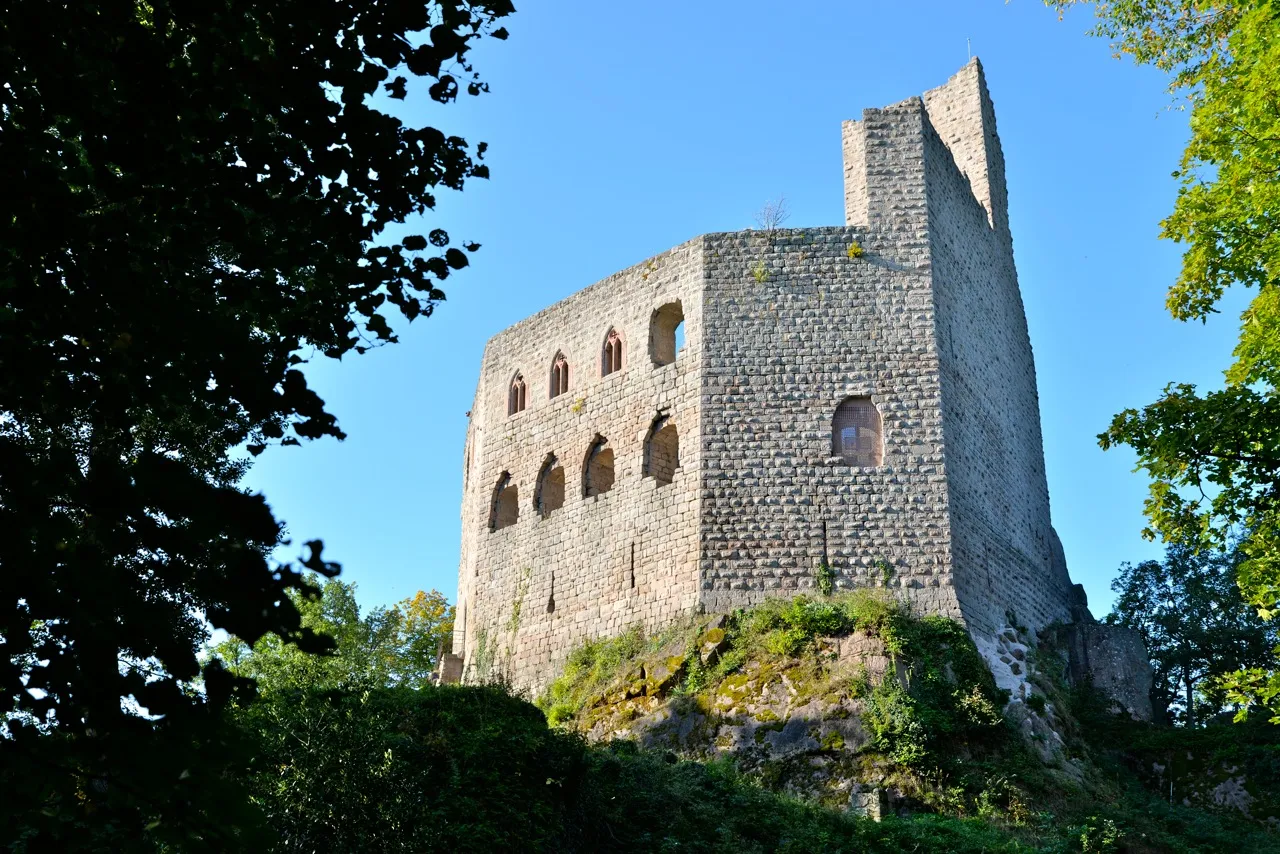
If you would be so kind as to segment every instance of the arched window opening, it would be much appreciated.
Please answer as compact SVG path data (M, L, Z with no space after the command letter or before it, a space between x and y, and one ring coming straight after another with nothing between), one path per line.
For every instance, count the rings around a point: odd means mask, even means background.
M832 437L832 455L842 457L847 464L865 467L881 466L883 458L882 421L876 405L867 397L848 397L840 404L833 418Z
M601 375L606 376L621 370L623 363L623 343L621 337L615 328L610 328L607 334L603 345L601 363Z
M508 414L513 415L526 409L526 386L521 374L517 373L511 383L509 391Z
M542 518L546 519L555 511L563 507L565 492L565 479L564 470L557 460L554 455L549 455L543 466L539 475L535 498L535 507Z
M552 364L550 382L550 397L554 398L569 391L569 368L566 357L561 352L557 352Z
M584 466L584 475L583 492L584 498L591 498L606 493L612 488L614 481L614 453L604 437L597 436L588 451Z
M518 493L517 488L509 473L504 472L500 478L495 489L491 510L490 525L491 531L497 531L515 524L518 519Z
M653 423L645 447L644 461L645 465L644 477L653 477L659 487L672 483L675 471L679 466L679 445L676 425L666 416L659 416Z
M682 305L679 300L659 307L652 315L650 329L650 354L655 367L671 364L676 360L680 346L683 342L683 324L684 318Z

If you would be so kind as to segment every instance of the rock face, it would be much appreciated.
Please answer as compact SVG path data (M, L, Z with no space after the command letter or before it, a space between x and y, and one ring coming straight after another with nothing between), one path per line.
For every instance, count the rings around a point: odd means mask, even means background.
M1248 753L1236 753L1237 744L1217 751L1177 749L1148 750L1144 756L1137 757L1137 769L1149 787L1172 801L1208 810L1233 811L1266 825L1275 830L1280 830L1280 792L1275 785L1275 764L1273 760L1257 761L1257 751L1251 760Z
M722 617L717 617L628 661L607 683L600 684L567 723L593 741L630 740L647 751L667 751L704 761L730 757L737 768L773 790L876 817L921 803L921 778L907 767L913 763L927 764L935 748L952 756L998 742L1008 730L998 711L1000 696L960 627L940 643L909 641L884 629L857 629L849 633L805 641L798 652L769 652L769 643L744 646L741 634L728 636ZM948 730L945 745L927 731L929 725Z
M1070 619L1074 596L1050 518L1034 363L1011 245L1002 150L982 67L975 58L941 87L843 123L845 225L703 235L607 278L497 334L486 347L465 444L458 610L453 652L465 656L468 677L499 671L518 687L544 686L575 644L642 626L647 633L690 613L725 611L814 589L818 577L838 589L884 585L910 598L918 613L956 617L977 636L993 637L1012 608L1031 630Z
M1061 643L1068 650L1071 680L1079 684L1090 683L1115 701L1118 707L1139 721L1152 721L1153 712L1150 698L1153 676L1146 648L1138 632L1130 628L1093 622L1077 622L1062 628L1059 633Z
M861 679L863 685L886 677L897 678L892 658L875 638L858 635L823 641L829 663L820 673L797 662L750 662L702 696L669 696L670 677L655 681L644 677L655 670L667 677L673 657L658 651L621 681L631 685L625 696L617 692L605 697L582 717L581 728L592 741L630 739L646 750L672 750L684 756L706 759L732 755L741 771L758 776L796 796L845 807L867 778L884 785L884 774L877 774L875 763L859 756L872 740L862 722L868 703L848 687Z

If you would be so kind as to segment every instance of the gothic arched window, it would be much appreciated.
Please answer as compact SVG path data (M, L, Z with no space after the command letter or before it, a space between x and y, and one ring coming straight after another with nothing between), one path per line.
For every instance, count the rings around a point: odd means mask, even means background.
M521 374L517 373L511 382L509 389L508 414L513 415L526 409L526 386Z
M550 390L549 397L554 398L569 391L569 366L565 357L562 352L557 352L552 363L550 379Z
M601 375L606 376L621 370L623 363L623 342L619 333L611 327L607 334L602 348L601 369Z

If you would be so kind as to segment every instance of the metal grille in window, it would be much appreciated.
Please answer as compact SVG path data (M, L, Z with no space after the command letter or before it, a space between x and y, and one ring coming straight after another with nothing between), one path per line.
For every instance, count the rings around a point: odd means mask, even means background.
M851 465L870 467L881 465L883 456L882 424L880 415L874 403L868 397L851 397L841 403L834 416L832 435L832 453Z

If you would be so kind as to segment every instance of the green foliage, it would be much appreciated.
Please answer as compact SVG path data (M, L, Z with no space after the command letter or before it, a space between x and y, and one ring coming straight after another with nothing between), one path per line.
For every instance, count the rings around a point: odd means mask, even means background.
M772 599L743 612L733 614L733 628L730 634L735 646L750 650L762 648L775 656L793 657L812 646L818 637L845 635L859 630L880 638L891 651L901 652L903 632L911 618L905 603L890 597L881 590L858 589L827 600L816 600L806 596L798 596L790 600Z
M1086 823L1072 830L1073 834L1078 834L1077 838L1080 846L1080 851L1089 854L1096 852L1111 852L1119 850L1118 845L1123 835L1113 820L1109 819L1101 819L1092 815Z
M890 817L877 823L771 792L738 773L729 759L707 763L680 761L667 752L645 752L629 741L590 747L572 733L550 727L536 709L495 687L428 686L422 689L279 693L252 706L239 723L257 741L251 781L255 797L280 835L276 851L592 851L901 852L1113 852L1140 839L1136 852L1277 851L1271 834L1166 802L1140 791L1105 789L1035 818L1024 781L1009 770L982 772L972 799L975 818L958 817L970 795L955 784L941 786L935 801L954 814Z
M621 669L631 667L636 656L647 648L645 637L640 627L636 626L617 637L586 641L570 652L561 675L553 681L538 702L553 724L558 725L569 720L583 708L586 703L621 675Z
M896 679L886 679L870 693L862 720L873 737L873 745L897 764L908 767L917 766L929 757L928 744L930 734L923 724L918 703Z
M892 674L874 687L864 674L847 689L867 701L866 723L878 749L899 765L924 768L937 763L936 745L1002 738L1004 722L999 710L1005 702L965 628L942 617L914 618L905 602L880 589L860 589L829 598L772 599L732 614L722 635L729 645L716 662L706 666L700 658L698 627L679 626L647 642L637 629L617 638L588 642L572 651L563 673L538 702L555 725L569 723L603 695L629 687L618 682L638 678L638 661L659 650L681 649L681 682L676 693L687 696L706 693L749 660L781 660L807 657L817 650L818 639L860 632L877 638L906 668L905 685Z
M239 774L253 755L254 741L226 724L220 712L207 707L153 723L140 718L128 719L112 731L109 741L91 736L72 736L63 728L46 731L10 719L0 769L0 845L13 854L42 854L46 852L218 852L267 850L272 836L261 812L250 802ZM96 776L100 766L84 758L95 748L112 751L120 756L111 764L115 777Z
M238 715L238 723L257 744L248 779L250 790L279 838L275 852L341 851L396 852L451 851L554 850L562 832L565 787L581 780L583 748L576 740L551 734L540 711L494 687L422 687L332 691L299 690L276 693L250 706Z
M241 451L344 435L299 368L311 353L335 358L395 339L387 310L411 320L432 313L447 275L468 265L475 243L455 247L444 230L402 235L401 224L435 206L435 193L487 176L483 150L433 127L411 126L382 110L409 88L441 105L487 89L469 65L470 50L513 10L508 0L360 4L281 0L146 0L16 0L6 4L0 40L4 77L0 93L0 258L0 591L5 711L58 730L50 742L0 740L0 767L16 761L15 750L51 751L49 762L31 760L27 791L56 793L36 811L52 825L86 823L125 838L158 837L217 848L198 790L224 778L196 733L238 686L216 660L198 660L210 623L252 643L271 633L316 652L326 645L302 629L291 592L314 595L298 566L269 560L283 532L264 499L236 486L246 466ZM314 540L302 564L329 576L337 572ZM64 847L37 834L26 844L50 851ZM4 804L0 827L13 824Z
M848 258L853 259L861 258L865 253L864 249L858 241L854 239L849 246L846 253Z
M1132 773L1119 764L1100 775L1080 764L1094 779L1076 794L1003 732L993 687L963 627L942 618L912 619L900 602L878 590L820 600L769 603L734 615L721 629L693 620L646 639L638 630L582 645L569 659L570 680L558 680L541 702L547 718L498 686L319 690L305 685L265 691L259 701L237 708L234 721L251 749L248 771L238 771L279 837L273 850L452 851L851 851L1066 852L1107 851L1141 838L1141 851L1276 851L1271 835L1110 782ZM891 677L862 691L863 723L873 738L870 755L896 763L896 780L927 780L917 807L943 812L875 823L766 790L771 777L744 778L728 758L704 764L622 742L589 747L571 729L555 727L638 673L637 661L659 666L683 661L684 684L672 692L672 702L694 702L751 649L756 656L779 630L811 637L846 631L851 626L896 637L909 671L905 682ZM1159 740L1162 731L1110 717L1084 720L1100 743L1140 750L1138 765L1166 762L1174 743ZM1268 786L1277 772L1258 765L1275 736L1271 727L1253 726L1267 734L1246 750L1218 745L1211 761L1228 761ZM704 665L694 650L733 641L714 664ZM839 733L826 733L820 745L833 754L848 750ZM787 722L760 714L757 740ZM1201 751L1209 742L1178 742L1183 751ZM809 658L815 647L807 640L800 654ZM376 657L361 656L366 667L377 668ZM1221 727L1189 731L1199 737Z
M1172 74L1170 90L1184 94L1190 107L1191 135L1175 178L1182 182L1174 209L1162 224L1162 236L1186 245L1180 275L1169 291L1167 305L1174 317L1184 320L1206 319L1228 288L1238 284L1258 291L1243 314L1240 335L1224 389L1200 393L1193 385L1170 383L1156 403L1119 413L1099 440L1104 448L1127 443L1152 481L1145 507L1150 535L1197 550L1227 547L1237 525L1247 530L1237 579L1245 597L1266 618L1280 610L1280 274L1280 113L1280 10L1272 2L1102 0L1093 4L1098 23L1094 32L1111 39L1117 50ZM1280 675L1274 658L1266 667L1246 668L1224 682L1233 703L1270 705L1280 723ZM1061 10L1079 0L1048 0Z
M1141 634L1153 667L1152 701L1158 719L1169 718L1190 725L1225 710L1225 698L1217 683L1221 678L1243 668L1267 665L1277 641L1275 626L1261 619L1242 598L1236 579L1242 557L1237 547L1198 554L1183 546L1170 545L1163 561L1147 561L1134 566L1125 564L1111 588L1119 595L1107 622L1133 627Z
M836 574L833 568L824 560L819 563L815 568L814 575L814 582L819 591L825 596L830 596L834 593L835 587Z
M233 637L214 647L213 651L234 675L254 679L262 694L296 689L321 690L401 686L416 688L425 685L436 668L439 651L452 637L454 609L438 591L421 592L392 606L375 608L362 618L355 597L355 585L332 579L324 585L321 599L309 599L298 596L296 601L303 627L334 641L334 655L313 656L272 634L262 638L252 647Z
M905 622L901 628L901 653L910 663L906 686L895 679L886 679L870 692L866 720L877 744L896 762L904 766L926 768L940 762L939 750L952 751L957 744L986 740L1003 740L1004 730L1001 709L1005 699L999 694L989 671L965 629L956 622L935 615Z
M1002 831L986 824L932 816L871 822L765 791L735 772L732 763L678 762L665 755L640 752L630 742L589 749L576 736L549 728L537 710L493 687L444 687L280 694L252 706L240 724L259 739L251 779L254 795L279 835L274 851L485 851L630 852L672 851L885 852L932 850L955 852L1033 851Z
M752 276L757 284L763 284L767 282L769 278L768 270L763 260L758 260L750 266L750 272Z
M874 565L880 571L882 583L887 587L891 582L896 572L892 564L886 560L882 559L877 559Z
M627 742L590 752L587 783L580 788L582 799L575 812L586 819L574 828L574 839L565 850L592 851L669 851L828 852L853 851L869 853L911 851L986 852L1029 852L1034 850L1001 830L979 822L924 816L908 819L889 818L879 823L791 799L763 790L738 774L730 763L669 762L663 756L639 752Z

